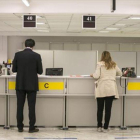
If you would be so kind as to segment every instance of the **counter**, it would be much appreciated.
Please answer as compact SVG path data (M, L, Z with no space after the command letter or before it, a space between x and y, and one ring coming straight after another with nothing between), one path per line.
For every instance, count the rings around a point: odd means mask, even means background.
M58 126L65 127L65 111L64 113L65 107L65 98L64 93L65 95L65 89L66 77L55 77L39 76L39 92L37 93L36 108L36 125L39 126ZM15 76L9 76L8 78L7 76L8 82L8 91L7 93L9 97L8 108L9 108L8 122L8 126L16 126L16 101L15 82ZM27 126L29 125L28 112L28 108L27 101L26 101L24 109L24 125Z
M126 83L128 83L128 87L126 89L125 104L125 115L124 113L125 120L124 125L127 126L140 126L140 111L138 109L140 106L140 76L136 77L138 78L132 78L126 79Z
M73 78L69 77L68 79L67 77L67 94L66 115L66 121L67 127L72 126L97 126L97 101L95 100L94 89L95 88L94 85L95 80L94 79L89 77L89 78L85 77L81 78ZM120 99L113 102L112 113L111 121L110 122L110 126L122 126L122 121L123 103L122 103L123 101L124 89L120 86L119 77L117 77L117 84L120 97ZM126 79L122 79L122 84L124 84L124 80Z
M5 126L7 126L7 118L6 120L7 116L7 100L6 91L6 87L7 83L6 85L6 80L5 76L0 76L0 112L1 110L0 117L0 125Z
M97 126L97 107L94 92L94 84L95 80L90 77L79 76L81 77L71 76L39 76L39 91L37 94L36 112L37 120L36 125L41 126L59 126L65 128L72 126ZM124 86L128 80L128 78L122 78L122 88L120 85L120 78L116 76L117 85L120 97L119 100L114 100L112 108L112 115L110 123L110 126L119 126L123 127L128 126L139 126L139 120L140 114L136 108L140 106L140 91L139 87L140 81L140 77L134 78L129 78L128 88L124 88ZM0 121L0 125L7 125L8 127L12 126L16 126L16 102L15 79L15 75L10 76L1 76L0 79L1 86L0 89L0 107L2 111ZM29 119L28 118L28 111L27 100L25 104L24 115L24 122L25 126L28 126Z

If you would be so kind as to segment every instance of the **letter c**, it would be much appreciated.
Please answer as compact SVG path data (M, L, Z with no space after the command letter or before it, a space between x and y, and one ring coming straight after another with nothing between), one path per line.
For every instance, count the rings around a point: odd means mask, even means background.
M45 83L44 86L45 88L49 88L49 84L47 83Z

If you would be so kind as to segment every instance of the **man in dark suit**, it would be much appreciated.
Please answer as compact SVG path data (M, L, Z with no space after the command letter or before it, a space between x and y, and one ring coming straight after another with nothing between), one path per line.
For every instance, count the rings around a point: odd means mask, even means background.
M13 72L17 72L16 81L16 86L17 104L17 124L18 130L19 132L23 132L23 126L24 128L23 119L23 112L25 100L27 95L29 110L29 129L29 133L37 132L40 130L35 127L36 118L35 113L36 96L38 89L39 91L38 84L38 75L36 74L42 74L43 70L42 69L42 63L41 56L38 54L32 51L32 50L35 45L35 41L31 39L27 39L25 42L26 49L22 51L16 53L13 62L13 66L12 70Z

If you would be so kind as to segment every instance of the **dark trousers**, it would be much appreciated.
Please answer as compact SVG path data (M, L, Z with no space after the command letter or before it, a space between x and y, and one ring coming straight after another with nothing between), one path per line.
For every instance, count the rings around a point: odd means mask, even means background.
M97 98L97 117L98 127L102 127L102 121L103 115L104 105L105 103L105 118L104 129L108 129L109 124L111 115L112 101L113 103L114 96L109 97Z
M20 130L21 129L24 127L23 120L24 119L23 115L24 105L26 98L26 93L27 95L28 102L29 112L29 126L30 124L29 129L31 130L35 128L35 125L34 127L36 120L35 110L36 98L36 93L38 92L34 91L30 91L18 90L16 91L17 99L17 126Z

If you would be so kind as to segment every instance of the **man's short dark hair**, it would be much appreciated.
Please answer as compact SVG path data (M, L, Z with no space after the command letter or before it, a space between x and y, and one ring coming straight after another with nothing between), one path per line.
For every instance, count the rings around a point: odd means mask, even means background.
M28 47L33 48L35 45L35 41L32 39L27 39L25 42L25 47Z

